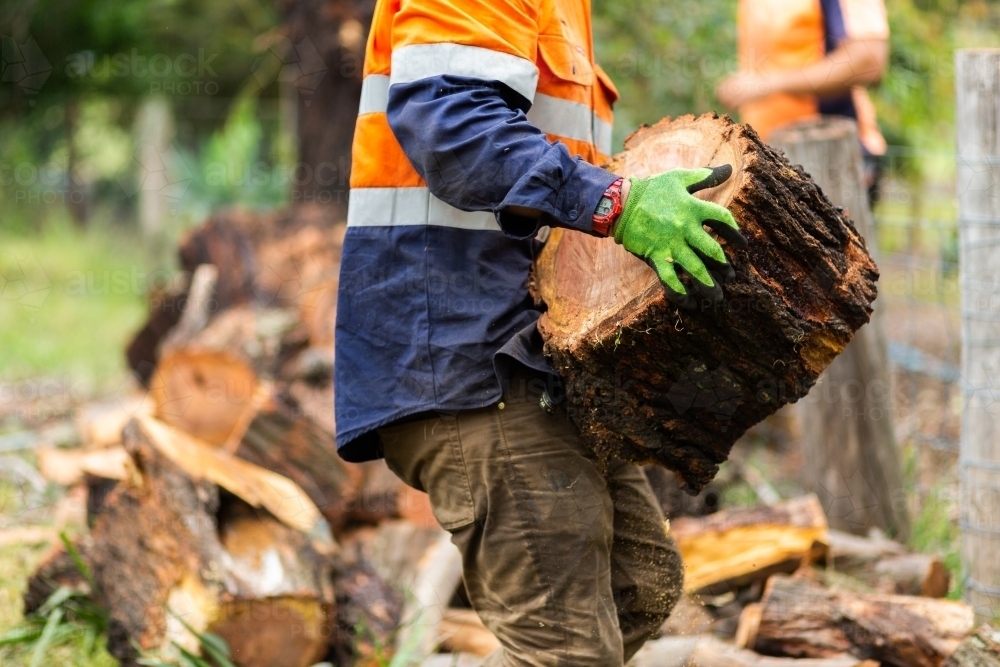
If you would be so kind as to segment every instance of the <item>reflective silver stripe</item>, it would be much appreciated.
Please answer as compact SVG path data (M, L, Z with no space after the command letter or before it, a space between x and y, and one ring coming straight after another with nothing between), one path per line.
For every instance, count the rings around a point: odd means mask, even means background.
M594 145L601 154L610 156L612 147L612 125L598 117L594 111L587 105L555 97L538 92L534 103L527 115L529 121L544 132L566 138L582 141Z
M383 112L387 111L388 93L390 82L389 76L385 75L369 75L363 79L359 115L368 113Z
M593 144L593 118L591 108L586 105L540 93L538 93L532 106L527 115L528 120L536 127L546 133Z
M613 147L613 125L598 117L595 112L593 117L594 127L594 144L598 151L601 155L611 156Z
M451 206L431 195L426 187L409 187L405 188L357 188L350 191L347 223L349 227L428 225L472 230L501 231L492 212L465 212Z
M391 62L391 84L406 83L434 76L449 74L472 77L490 81L501 81L530 101L534 99L538 78L538 70L534 63L524 58L480 47L449 43L406 45L393 51Z

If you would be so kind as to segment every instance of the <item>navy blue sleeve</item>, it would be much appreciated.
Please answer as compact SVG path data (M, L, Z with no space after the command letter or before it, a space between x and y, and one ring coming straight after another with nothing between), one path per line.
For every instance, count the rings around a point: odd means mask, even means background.
M824 33L825 49L827 54L837 49L848 37L847 31L840 0L820 0L821 8L824 20Z
M564 143L553 143L526 119L529 102L504 84L449 74L390 86L387 111L389 125L416 170L427 183L432 195L463 211L492 211L505 234L517 238L532 237L542 225L565 227L592 233L592 216L603 193L618 177L571 155ZM512 205L542 210L543 217L537 221L503 211Z

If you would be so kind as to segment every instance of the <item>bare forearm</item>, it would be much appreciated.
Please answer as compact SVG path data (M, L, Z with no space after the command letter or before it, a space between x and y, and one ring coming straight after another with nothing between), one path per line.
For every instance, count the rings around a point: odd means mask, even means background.
M837 97L848 93L853 86L868 86L878 82L886 69L888 58L888 41L881 39L855 39L844 43L820 62L803 68L760 72L742 71L727 77L720 82L717 88L718 99L727 107L737 109L743 105L771 94L784 93L814 95L820 97Z
M801 69L770 72L766 74L771 92L782 92L796 94L810 94L822 97L831 97L846 94L853 86L868 86L880 82L888 61L888 43L884 40L853 40L844 44L818 63Z

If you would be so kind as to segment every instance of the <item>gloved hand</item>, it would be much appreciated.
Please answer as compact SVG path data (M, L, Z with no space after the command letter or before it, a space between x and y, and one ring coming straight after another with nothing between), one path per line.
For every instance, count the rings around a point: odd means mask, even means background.
M722 290L712 273L727 281L736 275L719 243L702 228L706 225L733 246L742 249L748 245L731 213L723 206L695 198L693 193L703 189L715 187L726 181L733 173L730 164L710 169L675 169L650 178L633 178L625 207L614 229L615 241L631 252L647 261L658 274L670 299L682 307L693 308L698 303L677 275L676 266L680 267L692 277L692 287L715 304L722 300Z

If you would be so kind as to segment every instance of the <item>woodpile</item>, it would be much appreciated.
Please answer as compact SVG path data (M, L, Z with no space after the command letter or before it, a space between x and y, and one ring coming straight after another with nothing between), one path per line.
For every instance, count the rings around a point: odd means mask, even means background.
M75 546L94 574L92 595L110 612L108 649L126 666L147 655L175 656L182 650L198 653L200 632L222 636L240 667L306 667L329 658L342 665L367 664L392 655L405 628L417 628L416 617L435 626L418 636L425 650L432 653L439 623L457 589L460 572L430 511L426 495L404 486L381 462L348 465L335 454L332 381L333 333L340 246L345 229L318 207L304 206L272 214L230 211L217 214L182 240L179 250L183 270L177 279L150 295L150 319L128 348L128 360L147 393L85 407L77 417L82 449L39 449L39 465L45 477L58 484L86 486L89 536ZM25 599L26 610L37 609L58 584L89 589L66 550L54 549L31 580ZM427 611L439 597L437 620ZM411 589L423 594L407 601Z
M532 291L548 308L538 324L547 349L566 384L570 414L596 452L637 462L658 464L678 472L694 494L712 480L734 443L746 430L786 404L801 398L871 315L878 273L863 239L845 213L831 204L807 174L760 141L753 129L713 115L699 117L687 116L640 129L626 140L624 152L613 159L609 169L625 176L648 176L673 168L732 165L735 173L724 185L698 194L731 209L750 245L744 250L726 249L737 278L724 287L725 302L698 312L682 311L668 302L653 270L609 239L600 239L572 231L554 230L535 266Z
M936 667L942 665L974 628L972 608L960 602L919 597L860 593L843 589L829 589L810 580L806 571L801 577L777 575L769 579L761 602L745 609L738 634L745 645L763 653L804 658L821 658L848 653L898 667Z

